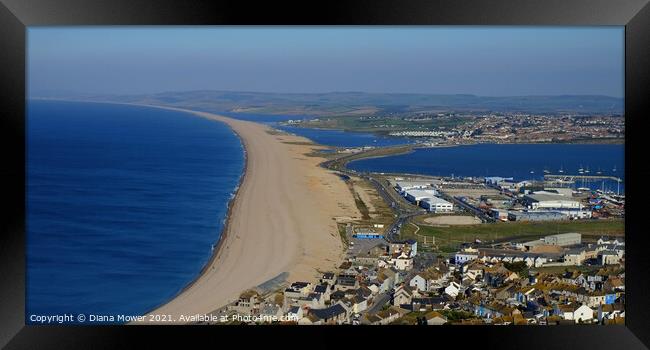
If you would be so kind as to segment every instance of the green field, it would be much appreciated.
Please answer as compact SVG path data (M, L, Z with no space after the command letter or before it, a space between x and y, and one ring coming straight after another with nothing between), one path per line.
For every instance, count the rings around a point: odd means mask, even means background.
M435 117L430 120L408 120L398 117L374 117L370 118L366 117L346 116L336 116L303 123L303 126L308 127L335 129L340 129L350 131L364 132L387 133L397 131L430 130L448 130L457 127L470 121L470 117L448 116Z
M422 236L435 237L436 245L441 252L455 252L462 242L472 242L477 239L485 243L495 241L535 239L547 235L562 233L575 232L583 234L583 240L596 239L601 235L618 236L624 235L624 221L620 219L551 222L536 223L526 222L501 222L489 224L448 226L444 227L436 227L424 225L416 219L415 223L420 228L415 235L416 227L410 224L402 227L401 234L402 238L414 238L422 242Z

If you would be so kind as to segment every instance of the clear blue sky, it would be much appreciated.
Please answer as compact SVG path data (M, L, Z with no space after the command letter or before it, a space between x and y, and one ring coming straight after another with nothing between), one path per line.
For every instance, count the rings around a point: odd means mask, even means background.
M44 91L63 91L122 94L209 89L216 90L286 92L329 92L333 91L406 92L452 94L463 93L487 96L524 95L594 94L622 97L624 89L624 27L434 27L115 27L29 27L28 32L28 85L31 96Z

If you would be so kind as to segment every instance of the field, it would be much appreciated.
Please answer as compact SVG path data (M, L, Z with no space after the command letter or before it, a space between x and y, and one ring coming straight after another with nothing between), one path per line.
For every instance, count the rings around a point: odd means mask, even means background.
M443 116L428 119L416 120L406 118L392 117L362 117L336 116L302 123L304 127L310 127L336 129L361 132L372 132L385 134L391 132L401 131L428 130L446 130L454 128L463 124L471 120L469 117Z
M573 232L581 233L584 240L596 240L600 235L619 236L624 236L624 221L620 219L552 222L535 223L527 222L501 222L488 224L470 225L459 225L444 227L437 227L429 226L416 219L413 224L403 226L401 232L402 238L415 238L421 243L425 237L435 237L435 242L439 251L451 253L457 251L462 242L472 242L479 238L483 243L500 242L511 240L530 240L553 234Z

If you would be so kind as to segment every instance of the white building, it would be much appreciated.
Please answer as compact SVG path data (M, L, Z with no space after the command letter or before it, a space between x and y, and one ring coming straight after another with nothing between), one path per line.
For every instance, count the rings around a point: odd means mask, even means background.
M415 288L420 291L426 291L427 289L427 282L422 276L418 275L417 275L411 279L409 283L409 286Z
M601 265L605 265L618 264L620 260L620 257L618 253L614 251L606 250L598 253L598 259Z
M546 244L553 245L563 246L576 245L581 243L581 233L565 233L563 234L559 234L547 236L542 239Z
M453 204L441 198L437 197L433 197L431 198L425 198L420 201L420 206L426 209L430 212L438 213L441 212L452 212L454 208Z
M583 304L583 305L576 309L573 313L572 318L576 323L583 322L588 322L592 320L593 319L594 311L588 306Z
M580 202L568 197L561 195L557 194L545 193L537 193L523 196L523 201L526 206L532 209L540 209L544 208L557 209L582 209Z
M424 189L430 187L431 185L430 183L426 182L418 181L420 182L410 182L398 181L400 182L396 182L396 188L398 192L402 193L409 190L418 189Z
M410 190L406 190L405 195L406 199L416 204L419 204L419 202L426 199L430 199L435 198L436 194L437 196L437 191L434 189L414 189Z
M456 298L460 292L461 290L461 285L456 282L454 282L452 281L445 289L445 293L454 298Z
M460 265L473 260L478 259L479 254L477 249L469 248L463 250L456 253L455 256L454 260L457 265Z

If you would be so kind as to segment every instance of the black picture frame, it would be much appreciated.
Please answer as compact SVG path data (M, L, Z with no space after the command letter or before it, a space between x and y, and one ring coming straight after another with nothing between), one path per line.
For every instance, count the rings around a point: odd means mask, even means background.
M116 348L167 344L178 337L202 336L210 347L231 346L231 341L249 347L255 343L259 346L350 347L349 341L361 346L415 346L415 342L435 347L449 341L450 346L468 346L486 348L603 348L638 349L650 346L650 305L647 297L650 262L646 255L645 225L643 221L644 199L648 198L645 143L650 79L650 7L647 0L545 0L470 0L388 1L304 2L299 4L253 3L242 1L157 1L113 0L108 1L74 0L0 0L0 151L2 163L0 197L5 205L0 222L0 346L10 349L39 348ZM592 25L625 25L625 108L626 128L625 159L627 203L625 224L627 285L625 326L573 326L537 327L516 326L420 327L361 327L357 326L311 327L92 326L25 326L25 119L26 27L48 25L65 26L88 25L208 25L216 25L560 25L569 26Z

